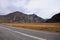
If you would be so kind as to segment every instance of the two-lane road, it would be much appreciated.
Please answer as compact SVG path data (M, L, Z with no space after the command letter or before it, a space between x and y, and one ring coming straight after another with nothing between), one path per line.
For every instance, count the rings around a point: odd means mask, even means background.
M33 30L21 28L9 27L0 25L0 40L60 40L60 34L56 33L52 33L48 32L40 31Z

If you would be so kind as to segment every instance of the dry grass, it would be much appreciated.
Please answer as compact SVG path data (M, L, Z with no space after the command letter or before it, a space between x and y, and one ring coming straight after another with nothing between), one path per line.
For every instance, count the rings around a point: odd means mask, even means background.
M8 26L18 27L21 28L19 27L25 28L37 30L49 31L54 32L60 32L60 23L1 23Z

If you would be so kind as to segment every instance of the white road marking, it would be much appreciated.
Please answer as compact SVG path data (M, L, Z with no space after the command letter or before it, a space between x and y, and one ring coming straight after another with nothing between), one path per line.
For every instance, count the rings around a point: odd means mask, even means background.
M22 35L33 38L40 40L48 40L46 39L45 39L34 36L27 34L21 32L15 31L11 29L4 27L2 27L10 31L21 34Z

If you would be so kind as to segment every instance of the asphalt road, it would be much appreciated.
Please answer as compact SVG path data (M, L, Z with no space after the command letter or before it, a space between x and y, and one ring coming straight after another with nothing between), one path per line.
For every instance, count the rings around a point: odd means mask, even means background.
M0 25L0 40L60 40L60 34L58 33L54 33L42 31L30 30L31 29L18 28L5 26Z

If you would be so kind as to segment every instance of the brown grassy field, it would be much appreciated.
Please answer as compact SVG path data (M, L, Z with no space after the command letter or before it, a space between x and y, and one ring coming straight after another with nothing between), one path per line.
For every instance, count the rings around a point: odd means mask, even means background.
M25 28L37 30L48 31L55 32L59 32L60 34L60 23L1 23L4 25L16 27L23 28Z

